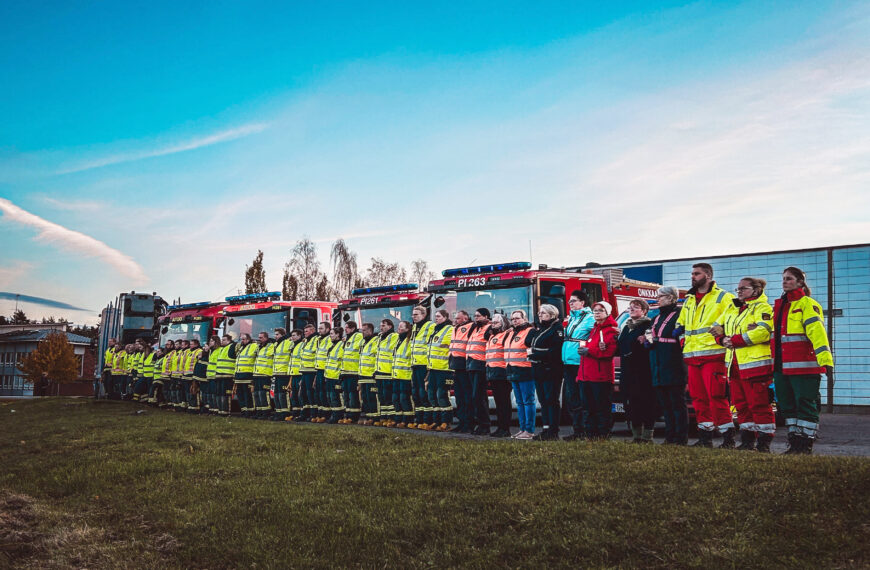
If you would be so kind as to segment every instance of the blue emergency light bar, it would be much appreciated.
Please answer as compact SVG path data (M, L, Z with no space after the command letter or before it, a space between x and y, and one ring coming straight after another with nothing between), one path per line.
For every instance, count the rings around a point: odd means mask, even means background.
M255 293L243 295L229 296L224 299L229 303L236 304L249 302L266 301L273 299L281 299L281 292L268 292L266 293Z
M531 263L527 262L515 262L511 263L477 266L449 269L442 271L442 276L446 278L451 277L476 274L527 270L531 269Z
M352 296L376 294L397 292L406 291L415 291L419 289L418 283L408 283L406 284L401 284L386 286L352 289L351 294Z
M172 305L167 308L170 311L175 310L190 309L207 307L213 304L210 302L198 302L196 303L191 303L175 305Z

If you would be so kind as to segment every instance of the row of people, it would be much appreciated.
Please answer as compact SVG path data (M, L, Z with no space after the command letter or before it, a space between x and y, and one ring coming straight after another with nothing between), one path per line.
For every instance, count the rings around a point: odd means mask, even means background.
M608 437L612 425L613 357L622 356L621 390L635 442L651 442L656 417L664 415L666 444L688 443L687 383L699 425L698 445L711 447L715 429L721 431L724 448L736 445L730 403L737 407L742 449L768 450L776 426L766 389L773 377L792 452L810 452L818 423L819 374L833 364L819 304L810 298L804 273L790 266L783 274L783 297L771 308L764 293L765 281L750 277L740 280L736 297L716 286L710 264L694 265L691 288L681 310L677 288L664 286L658 290L658 316L648 319L649 306L642 299L631 302L629 319L620 332L607 302L591 303L581 290L569 296L570 313L564 325L556 307L544 304L539 308L537 328L522 310L492 316L486 308L475 310L473 322L466 311L458 311L453 322L442 309L429 321L425 307L414 307L411 322L401 321L395 331L391 319L359 327L352 321L335 328L326 322L290 332L276 328L274 340L261 331L256 342L246 333L236 343L230 336L214 337L202 348L196 340L172 342L152 353L144 339L122 350L114 346L106 355L110 387L129 388L134 398L180 409L228 414L234 397L245 417L417 428L510 437L511 389L515 396L520 430L512 436L521 439L558 439L562 387L575 431L565 439ZM496 430L491 432L488 391L492 392L496 407ZM542 432L535 434L536 398L541 403ZM457 425L453 426L454 409L448 397L451 386L455 392Z

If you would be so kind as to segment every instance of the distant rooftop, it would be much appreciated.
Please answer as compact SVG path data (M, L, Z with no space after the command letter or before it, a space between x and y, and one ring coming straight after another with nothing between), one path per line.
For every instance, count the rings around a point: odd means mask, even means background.
M38 342L43 340L50 334L60 332L66 335L68 341L72 344L90 345L91 339L87 337L65 331L59 331L51 329L36 329L37 325L31 325L33 328L25 330L17 330L5 332L0 332L0 343L23 342Z

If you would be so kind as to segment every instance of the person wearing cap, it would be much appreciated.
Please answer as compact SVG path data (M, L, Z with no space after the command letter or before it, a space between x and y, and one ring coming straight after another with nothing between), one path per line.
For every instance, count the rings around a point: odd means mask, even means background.
M665 444L678 445L686 445L688 438L688 412L686 402L686 376L682 353L682 348L674 333L676 328L680 309L677 303L680 294L676 287L664 286L657 290L657 300L659 313L653 321L651 328L645 332L646 343L650 346L649 355L653 386L664 418L665 428Z
M718 344L711 333L711 327L719 320L726 309L732 305L733 295L720 288L713 279L713 267L706 263L697 263L692 266L691 279L692 285L678 319L678 329L674 332L681 333L685 338L683 355L688 371L688 386L698 422L698 439L694 446L712 448L714 431L718 430L723 436L723 447L730 447L734 445L735 431L728 398L727 371L724 360L726 349Z
M583 402L584 426L588 439L605 439L609 437L612 425L612 396L614 380L614 367L613 360L618 350L618 326L612 315L612 306L606 301L593 303L592 310L595 323L586 346L582 346L579 350L582 356L578 379Z
M564 332L558 309L552 304L542 304L539 309L538 316L539 323L538 332L531 343L529 357L532 365L538 399L541 403L542 432L534 437L538 440L559 440L560 409L559 402L563 371L562 350Z
M468 332L468 339L466 345L466 369L471 380L472 394L472 409L477 426L472 433L476 435L490 436L490 420L487 390L488 386L486 370L486 348L487 340L491 336L490 313L488 309L481 307L474 312L474 321Z
M569 301L570 314L564 331L565 336L562 348L563 372L563 380L565 388L566 402L572 421L573 433L564 437L565 441L571 441L584 438L581 400L577 380L581 358L578 350L588 339L594 324L594 320L591 309L588 305L588 297L582 290L572 291Z
M810 297L811 292L804 272L797 267L787 267L782 274L782 296L774 302L774 333L771 338L771 345L774 362L774 385L780 412L784 417L788 432L788 454L811 454L819 423L819 391L822 373L831 373L834 362L825 326L823 312L819 303Z
M652 443L655 422L657 418L656 397L652 382L652 376L649 357L650 345L645 342L645 332L651 328L651 321L648 317L649 305L644 299L633 299L629 304L629 316L618 336L618 344L621 370L620 390L623 400L626 417L631 429L634 443Z

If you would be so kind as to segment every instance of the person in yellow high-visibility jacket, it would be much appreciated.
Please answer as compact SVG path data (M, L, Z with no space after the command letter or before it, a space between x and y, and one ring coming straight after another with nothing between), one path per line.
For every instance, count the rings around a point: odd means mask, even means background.
M760 278L744 277L738 284L737 297L713 327L714 337L727 349L725 360L728 371L732 404L736 409L741 438L740 450L755 450L768 453L776 430L775 417L767 390L772 381L773 365L769 340L773 327L773 311L764 292L766 281Z
M258 334L258 350L253 374L254 419L268 419L271 414L271 406L269 394L274 373L275 342L269 337L268 332L263 331Z
M239 347L237 353L233 391L239 405L242 417L251 417L255 411L253 399L253 379L255 362L258 350L258 346L247 332L240 335Z
M734 296L718 287L713 278L713 267L706 263L693 264L691 276L692 286L678 318L675 334L682 334L685 338L683 357L688 369L688 387L698 421L698 440L693 446L712 447L713 433L718 429L724 438L721 447L733 447L735 434L727 393L727 369L724 360L726 349L718 344L711 333L711 328L731 304Z
M341 384L344 409L343 416L337 423L350 424L358 421L361 413L359 392L360 354L364 344L363 334L358 329L356 321L349 321L344 324L345 337L341 367Z
M377 356L379 341L379 337L374 334L374 325L370 323L364 323L360 327L364 343L360 352L359 367L359 378L358 382L361 401L361 418L358 423L362 425L373 425L378 416L377 409L377 391L375 375L377 364Z
M820 304L810 297L811 292L804 271L795 267L787 267L782 274L783 296L774 303L774 332L771 338L771 348L774 361L774 382L778 405L788 430L788 454L810 454L819 424L819 410L821 373L831 373L834 363L833 355L825 325L823 311Z

